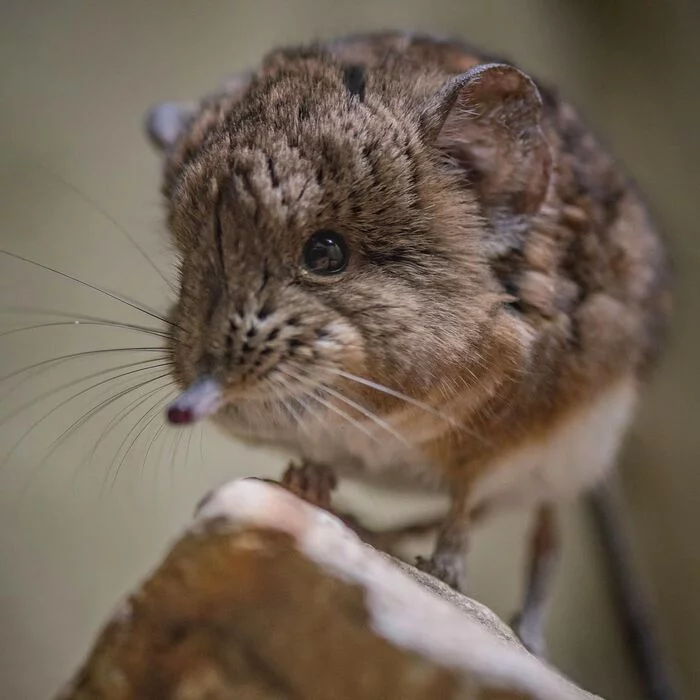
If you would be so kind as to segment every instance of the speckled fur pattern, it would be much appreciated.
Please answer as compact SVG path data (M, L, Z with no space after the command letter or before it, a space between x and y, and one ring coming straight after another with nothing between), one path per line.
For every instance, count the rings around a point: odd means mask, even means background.
M226 389L227 404L216 419L239 436L285 444L306 455L374 476L411 480L466 491L484 471L521 447L548 440L560 425L624 377L635 383L654 362L668 308L667 266L663 248L637 192L608 153L555 91L512 71L458 85L458 76L494 61L457 42L389 32L271 52L258 70L232 79L183 118L181 136L166 150L164 187L169 225L181 255L181 293L172 314L174 373L184 386L203 374L215 376ZM309 235L324 227L343 233L352 248L351 266L336 279L312 279L300 266L301 249ZM375 382L437 409L433 413L338 374L338 370ZM407 441L378 427L357 406L373 413Z

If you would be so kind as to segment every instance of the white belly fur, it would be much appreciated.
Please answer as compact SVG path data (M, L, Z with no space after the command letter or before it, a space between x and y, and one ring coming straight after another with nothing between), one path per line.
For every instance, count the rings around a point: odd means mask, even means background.
M601 479L612 466L636 404L637 384L633 377L628 376L601 392L589 403L570 415L541 441L526 443L501 456L484 471L484 475L476 484L470 501L473 506L486 504L497 507L529 506L544 502L560 501L575 497ZM335 416L330 416L322 423L317 421L287 440L287 447L307 459L321 463L334 465L340 474L357 477L364 481L422 492L443 492L446 486L439 477L440 471L436 466L427 464L420 450L403 450L396 440L377 431L380 440L371 440L343 421L330 422ZM333 440L328 439L329 428L333 434ZM367 421L366 428L377 428Z
M488 504L495 507L528 506L539 503L565 500L575 497L601 479L613 465L621 442L633 414L637 395L637 386L633 377L626 377L569 417L544 440L527 444L505 455L489 468L477 484L470 500L473 506Z

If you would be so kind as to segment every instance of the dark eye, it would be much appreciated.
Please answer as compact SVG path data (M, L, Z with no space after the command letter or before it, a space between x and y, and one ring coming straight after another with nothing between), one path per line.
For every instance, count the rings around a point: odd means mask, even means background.
M347 266L349 255L349 251L344 237L334 231L322 230L313 234L305 245L303 253L303 262L306 269L310 272L317 275L332 275L343 271Z

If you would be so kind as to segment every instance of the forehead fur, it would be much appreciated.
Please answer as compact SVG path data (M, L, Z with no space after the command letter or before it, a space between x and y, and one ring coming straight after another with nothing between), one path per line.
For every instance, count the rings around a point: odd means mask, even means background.
M262 207L275 207L279 202L288 204L306 196L312 204L320 187L326 191L325 206L328 215L337 215L345 200L363 200L348 202L357 216L364 212L380 225L383 213L379 197L398 191L417 198L417 152L421 147L418 119L420 97L384 71L349 68L322 54L314 58L290 59L255 78L241 101L229 103L224 95L213 103L206 102L166 166L165 192L181 214L206 213L223 180L233 180L233 188L257 196ZM378 203L367 211L369 194Z

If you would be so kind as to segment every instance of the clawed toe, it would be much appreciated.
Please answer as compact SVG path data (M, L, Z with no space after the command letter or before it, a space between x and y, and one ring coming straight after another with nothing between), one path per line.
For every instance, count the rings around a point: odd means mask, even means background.
M460 557L442 557L439 553L430 558L417 557L414 565L420 570L431 575L441 581L458 591L464 593L466 589L466 583L464 569L464 563Z
M337 485L336 477L331 469L323 465L304 462L299 465L291 463L282 476L281 484L291 492L314 505L327 510L331 510L331 496Z

